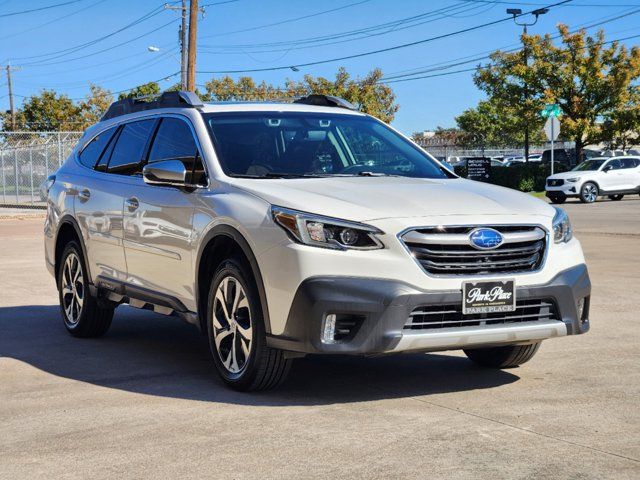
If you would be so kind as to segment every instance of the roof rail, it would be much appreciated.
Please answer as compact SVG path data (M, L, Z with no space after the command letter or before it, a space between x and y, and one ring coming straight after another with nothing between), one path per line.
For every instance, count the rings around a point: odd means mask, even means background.
M295 100L292 102L294 103L312 105L318 106L337 107L344 108L352 110L358 110L354 105L347 101L339 97L327 95L312 94Z
M156 100L146 101L147 97L133 98L129 97L113 102L99 121L103 121L123 115L136 112L161 108L172 108L185 107L198 108L204 106L199 97L194 92L180 91L163 92Z

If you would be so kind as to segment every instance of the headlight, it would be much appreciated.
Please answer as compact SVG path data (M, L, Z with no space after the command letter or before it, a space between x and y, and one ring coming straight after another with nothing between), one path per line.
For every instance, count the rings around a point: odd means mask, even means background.
M571 223L568 216L565 211L558 207L554 207L556 211L553 221L554 241L556 243L565 243L571 240L572 236L572 228Z
M292 239L300 243L313 246L343 250L348 249L367 250L384 248L382 244L375 236L384 232L373 227L358 223L327 217L321 216L274 206L271 208L273 220L287 232Z
M573 178L568 178L567 181L573 183L578 182L580 179L580 177L575 177Z

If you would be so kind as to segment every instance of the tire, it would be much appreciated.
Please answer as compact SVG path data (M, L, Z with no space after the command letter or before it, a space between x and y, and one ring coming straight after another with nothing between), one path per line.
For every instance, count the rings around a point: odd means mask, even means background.
M541 342L525 345L516 345L500 347L483 348L464 350L464 352L470 360L477 364L485 367L502 369L503 368L511 368L516 367L530 360L538 350Z
M587 182L580 188L580 199L582 203L594 203L597 199L599 192L598 186L592 182Z
M61 313L65 327L70 334L76 337L86 338L99 337L107 332L111 324L114 312L113 308L99 306L97 300L89 293L87 271L81 249L77 242L71 241L66 245L61 257L61 263L57 277Z
M285 358L284 352L267 346L262 307L255 280L251 270L240 258L233 257L222 262L214 274L210 285L207 308L207 330L210 349L216 369L225 383L232 388L241 391L267 390L278 386L286 378L293 360Z
M624 195L622 194L618 194L614 195L609 195L608 198L613 201L619 201L623 199Z

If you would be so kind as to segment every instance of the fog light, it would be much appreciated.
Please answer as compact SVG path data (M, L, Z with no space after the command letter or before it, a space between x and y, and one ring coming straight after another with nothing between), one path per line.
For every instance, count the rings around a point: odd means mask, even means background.
M324 321L322 339L321 338L322 343L328 344L332 344L336 343L335 336L336 318L336 314L330 314L325 317Z

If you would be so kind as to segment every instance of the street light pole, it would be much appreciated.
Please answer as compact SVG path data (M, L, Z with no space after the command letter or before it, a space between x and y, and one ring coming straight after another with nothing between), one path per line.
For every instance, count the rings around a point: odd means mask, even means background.
M534 15L535 19L532 23L523 22L519 23L517 19L523 15L522 10L510 8L506 10L507 14L511 14L516 25L523 27L523 33L522 37L523 47L523 62L525 66L528 66L528 55L527 46L524 40L528 33L527 27L532 26L536 24L540 15L546 14L549 10L548 8L543 8L532 11L531 14ZM528 119L525 118L525 129L524 133L525 137L525 150L524 154L525 158L525 163L528 163L529 159L530 141L530 136ZM528 84L525 78L524 87L523 85L525 101L529 98Z

